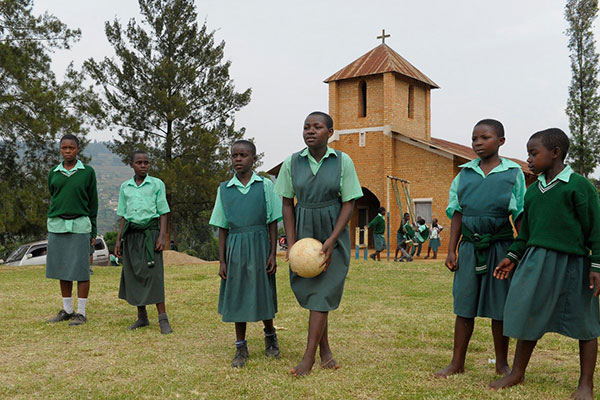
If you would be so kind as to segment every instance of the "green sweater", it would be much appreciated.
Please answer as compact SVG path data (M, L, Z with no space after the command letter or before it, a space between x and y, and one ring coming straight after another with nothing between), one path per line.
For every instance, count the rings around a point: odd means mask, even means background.
M50 207L48 213L48 218L66 216L73 217L86 216L90 218L92 229L91 235L96 238L97 232L96 222L98 209L98 201L95 172L93 168L86 165L84 170L79 170L69 177L58 171L51 169L48 175L48 187L51 197Z
M592 184L583 176L573 173L570 178L568 183L558 180L544 189L539 181L531 184L526 193L524 203L524 210L520 232L508 251L507 257L513 262L518 263L528 247L534 246L574 255L588 256L593 271L600 272L600 203L598 193Z
M385 221L384 217L379 214L368 224L369 229L373 229L373 233L375 234L379 234L380 235L385 233Z

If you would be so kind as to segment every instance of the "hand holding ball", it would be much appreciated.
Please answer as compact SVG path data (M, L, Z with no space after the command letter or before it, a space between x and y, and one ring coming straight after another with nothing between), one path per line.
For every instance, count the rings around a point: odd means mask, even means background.
M305 238L296 242L291 248L289 254L289 262L291 270L301 277L310 278L317 276L324 270L324 263L326 259L325 254L321 254L320 252L323 246L321 242L312 238Z

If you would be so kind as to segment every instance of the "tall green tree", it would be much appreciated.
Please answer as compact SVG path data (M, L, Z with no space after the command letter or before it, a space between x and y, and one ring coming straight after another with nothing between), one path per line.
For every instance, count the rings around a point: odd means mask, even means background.
M569 38L568 45L570 56L572 75L566 111L569 118L569 127L572 138L569 160L575 171L587 177L596 167L600 161L600 136L598 130L600 123L600 98L598 94L598 79L599 67L593 32L593 23L597 16L598 10L598 0L568 0L565 9L565 17L568 23L568 28L566 32Z
M0 247L13 242L43 236L47 230L45 226L48 201L46 178L49 168L59 161L57 141L63 134L72 133L84 138L87 131L85 123L88 110L95 105L93 91L84 88L82 75L69 66L62 81L58 81L51 67L51 53L59 49L67 49L80 38L80 31L70 29L55 17L46 13L38 16L32 13L33 0L1 0L0 5L0 210Z
M219 181L224 179L229 172L228 145L245 134L243 129L237 130L234 125L235 113L249 103L251 91L236 92L229 74L230 62L224 60L224 42L215 45L214 32L208 30L206 24L199 25L194 0L139 0L141 24L132 18L125 27L117 20L105 24L106 37L114 49L116 58L105 58L99 61L92 59L85 62L86 70L99 86L104 98L105 122L119 133L111 149L128 163L132 150L143 147L153 155L153 174L165 181L171 212L170 228L176 233L178 224L185 224L187 232L191 226L200 243L207 241L211 234L208 228L208 220Z

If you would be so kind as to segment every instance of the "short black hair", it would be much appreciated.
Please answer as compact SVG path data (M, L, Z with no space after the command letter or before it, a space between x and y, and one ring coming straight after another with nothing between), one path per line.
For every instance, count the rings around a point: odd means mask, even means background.
M144 154L148 156L149 156L148 152L144 150L138 149L134 151L133 152L131 156L131 162L133 163L134 159L135 161L135 156L138 154Z
M475 127L482 125L485 125L489 127L494 131L498 138L503 138L505 135L505 133L503 125L500 121L492 119L484 119L476 123Z
M404 217L409 216L410 218L410 214L407 212L406 211L403 215Z
M328 114L320 111L312 111L307 117L314 115L318 115L322 117L324 119L326 127L329 129L332 129L334 124L332 117Z
M565 132L558 128L549 128L535 133L531 136L529 140L534 139L540 139L542 143L546 149L551 150L557 147L561 150L561 157L564 162L567 155L569 149L570 143L569 139Z
M255 145L252 141L244 139L238 139L240 140L236 140L232 145L231 148L232 150L234 146L239 145L243 145L248 147L251 151L253 156L256 156L257 152L257 150Z
M423 224L424 224L427 222L421 217L420 216L417 222L422 225Z
M80 144L80 143L78 138L75 135L71 134L66 134L62 136L59 142L60 143L61 143L65 140L71 140L75 142L78 148Z
M379 213L385 213L385 211L386 211L384 207L380 207L378 210Z

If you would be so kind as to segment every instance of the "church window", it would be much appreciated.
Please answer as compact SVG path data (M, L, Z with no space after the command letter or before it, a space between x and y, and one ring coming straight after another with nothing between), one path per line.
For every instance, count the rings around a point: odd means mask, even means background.
M408 118L414 119L414 86L410 84L408 92Z
M430 224L432 220L432 198L424 198L420 199L415 199L413 200L415 212L415 218L418 216L422 217L426 222L428 224Z
M367 115L367 85L366 81L362 80L359 83L359 117L366 117Z
M359 147L365 147L366 145L366 131L360 131L359 134Z

